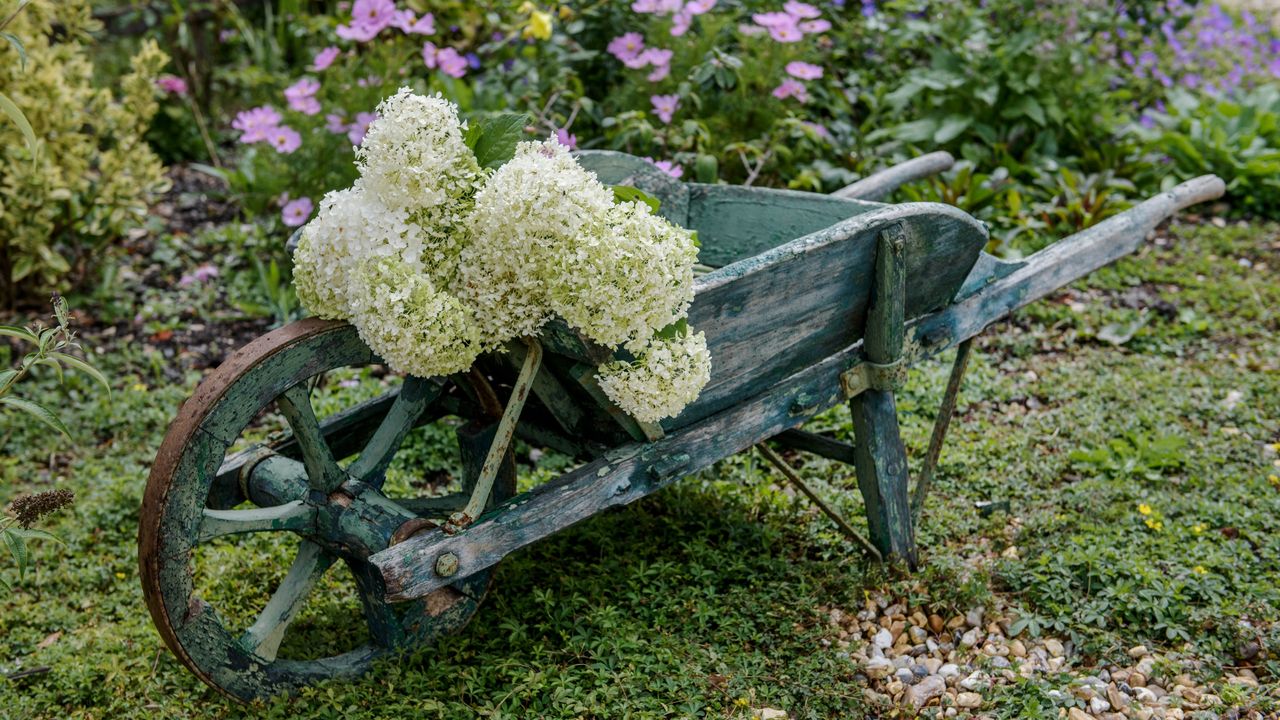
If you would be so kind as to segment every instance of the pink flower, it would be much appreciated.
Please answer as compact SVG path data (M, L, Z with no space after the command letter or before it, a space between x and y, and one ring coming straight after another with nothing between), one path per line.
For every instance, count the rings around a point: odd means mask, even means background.
M670 63L673 56L673 51L669 49L655 48L648 48L637 59L647 65L655 67L647 79L652 82L657 82L668 76L670 72Z
M168 94L183 96L187 95L189 90L186 82L181 78L169 74L165 74L158 77L155 82L157 87Z
M308 115L318 114L321 110L321 106L319 102L314 96L320 88L320 84L317 80L310 78L304 78L285 89L284 94L290 108Z
M218 276L219 272L218 268L211 264L204 264L197 267L193 272L183 275L178 282L179 287L188 287L194 284L203 283L208 281Z
M671 68L669 64L664 64L653 67L654 68L647 77L647 80L651 82L659 82L669 76Z
M460 54L457 50L451 47L447 47L440 50L436 56L436 62L439 70L445 74L455 78L460 78L464 76L468 67L468 63L465 57Z
M555 137L559 144L571 150L577 149L577 140L576 135L569 133L568 128L560 128L556 130Z
M638 57L645 50L643 38L638 32L629 32L615 38L608 44L606 49L619 60L624 62Z
M654 113L662 120L664 124L670 124L679 106L679 96L674 94L668 95L654 95L650 98Z
M317 53L314 58L310 69L314 71L322 71L331 66L340 53L339 47L333 46L329 46Z
M825 32L831 29L832 25L828 20L822 19L800 22L798 26L801 32L813 34Z
M712 10L717 3L717 0L689 0L684 6L683 11L687 12L693 15L699 15L704 14Z
M769 27L768 29L770 37L779 42L786 43L797 42L803 38L803 34L798 25L793 22L788 24L780 24Z
M393 0L355 0L352 10L352 17L351 24L347 26L338 26L335 31L340 38L362 42L367 42L372 39L395 20L397 11Z
M831 141L833 137L829 130L824 125L807 121L802 123L806 127L816 134L819 137L827 141Z
M301 145L302 139L298 132L287 126L279 126L270 130L267 139L270 144L275 148L278 153L285 154L290 154L298 149Z
M683 5L682 0L635 0L631 7L634 12L645 14L669 14L677 12Z
M273 108L268 105L240 112L232 123L232 127L242 133L239 141L243 143L252 143L266 140L269 132L279 126L282 119L281 115Z
M801 103L805 103L810 99L804 84L794 79L788 78L783 81L779 86L772 91L772 95L776 98L780 99L795 98Z
M371 113L361 112L356 115L354 120L348 128L347 133L348 139L354 145L360 145L367 131L369 124L377 118L376 113Z
M688 31L692 22L693 14L682 8L673 17L673 23L670 30L670 34L677 37L682 36Z
M785 24L794 25L799 21L793 16L784 12L769 12L767 13L757 13L752 15L752 20L758 25L765 28L770 28L776 26Z
M819 9L812 5L796 0L789 0L784 5L784 10L787 14L799 19L811 19L819 17L820 13Z
M326 123L325 129L330 132L336 134L341 134L347 132L348 126L344 116L340 114L329 114L325 115Z
M738 26L738 34L749 37L759 36L767 31L765 27L757 25L743 23Z
M396 13L391 25L401 30L407 34L415 34L430 35L435 33L434 18L431 13L426 13L420 18L415 19L412 10L401 10Z
M820 66L800 61L792 61L785 66L786 72L793 77L802 80L815 80L823 77L823 68Z
M673 178L678 179L683 176L683 168L668 160L655 160L650 157L646 157L645 159Z
M306 197L302 197L285 204L282 210L282 218L285 225L291 227L297 227L303 225L309 218L314 208L312 201Z

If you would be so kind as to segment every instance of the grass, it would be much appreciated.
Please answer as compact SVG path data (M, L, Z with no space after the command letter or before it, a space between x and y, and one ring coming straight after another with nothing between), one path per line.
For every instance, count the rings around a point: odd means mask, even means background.
M143 606L136 568L137 513L147 471L166 424L199 377L167 381L162 360L131 344L101 360L117 384L110 399L72 378L58 396L76 441L62 444L6 415L0 478L14 492L66 487L78 493L75 508L51 524L67 544L38 547L39 569L14 596L0 598L0 673L48 666L49 670L0 684L0 706L17 718L457 717L546 718L748 717L751 707L783 708L796 718L858 717L865 710L858 670L833 641L823 608L860 608L870 594L882 592L946 616L980 605L1009 608L1022 631L1073 640L1084 667L1119 657L1133 644L1157 647L1209 684L1235 663L1239 645L1257 639L1271 659L1254 666L1265 687L1222 696L1243 707L1275 708L1280 640L1280 483L1273 444L1280 441L1280 289L1277 226L1176 227L1171 238L990 330L973 360L921 533L926 568L910 577L867 564L827 523L752 456L735 457L633 506L598 516L510 558L499 569L492 594L465 632L396 662L387 662L361 682L323 684L295 698L246 709L228 703L189 675L164 649ZM262 537L216 551L246 569L214 590L225 598L261 599L280 572L281 548ZM916 368L900 400L907 440L918 460L946 377L944 363ZM351 607L348 587L334 579L295 627L314 643L337 642ZM1056 716L1049 677L1002 689L993 704L999 717ZM799 457L805 473L855 519L862 512L849 468ZM837 409L811 426L847 434L848 414ZM1011 511L984 517L973 509L978 500L1008 501ZM434 459L436 437L423 434L412 456Z

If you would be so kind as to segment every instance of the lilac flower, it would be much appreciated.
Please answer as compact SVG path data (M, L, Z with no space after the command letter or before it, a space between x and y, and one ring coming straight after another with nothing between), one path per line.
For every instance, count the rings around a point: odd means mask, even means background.
M643 38L638 32L628 32L613 39L607 46L606 50L619 60L624 62L638 57L645 49Z
M670 30L670 34L677 37L682 36L689 30L692 22L693 14L683 8L673 16L673 23Z
M399 29L406 34L412 34L431 35L435 33L434 18L433 13L426 13L420 18L415 19L412 10L401 10L396 12L391 25Z
M474 70L479 70L482 66L480 58L476 53L472 52L464 56L469 67Z
M451 47L447 47L438 51L435 58L438 69L445 74L454 78L461 78L465 75L468 68L468 64L467 59L460 54L457 50Z
M653 48L649 48L644 51L640 57L645 63L654 67L654 69L647 78L650 82L657 82L668 76L670 72L670 63L673 56L673 51L669 49Z
M298 149L301 145L302 140L300 134L291 128L282 125L272 129L268 134L267 141L275 148L278 153L285 154L290 154Z
M818 8L812 5L796 0L789 0L784 4L783 8L786 13L798 19L812 19L820 16L820 12Z
M192 272L182 276L178 282L179 287L188 287L192 285L208 282L219 275L219 271L215 265L205 263L199 266Z
M342 134L347 132L348 128L345 117L340 114L329 114L325 115L326 123L325 129L330 132L336 134Z
M683 10L693 15L700 15L711 11L717 5L717 0L690 0L684 4Z
M306 197L302 197L285 204L282 210L282 218L285 225L291 227L297 227L303 225L309 218L314 208L312 201Z
M669 14L677 12L683 5L682 0L635 0L631 7L634 12L644 14Z
M776 88L772 91L772 95L776 98L781 99L794 98L802 103L806 103L810 98L807 92L807 88L803 83L791 78L787 78Z
M875 0L862 0L862 5L861 12L864 17L873 17L877 11Z
M796 24L798 19L788 13L782 12L768 12L766 13L757 13L752 15L752 20L758 25L767 29L782 24Z
M352 19L350 25L336 27L336 33L341 38L358 42L367 42L375 37L395 20L397 11L393 0L355 0L352 10Z
M578 146L576 135L569 133L568 128L560 128L556 130L555 136L559 144L571 150L576 150Z
M242 133L239 141L243 143L253 143L267 139L268 133L279 125L282 119L281 115L273 108L268 105L240 112L232 123L232 127Z
M793 77L802 80L815 80L823 77L823 69L821 66L800 61L792 61L785 66L786 72Z
M774 25L768 29L770 37L779 42L786 43L797 42L803 38L803 32L797 23Z
M828 20L821 19L799 22L798 27L801 32L811 34L823 33L831 29L832 25Z
M347 135L350 142L354 145L360 145L367 131L369 124L378 117L375 113L360 112L356 115L354 121L348 126Z
M646 157L645 159L673 178L678 179L683 176L683 170L682 166L675 164L671 161L667 160L655 160L651 157Z
M189 90L186 82L181 78L169 74L165 74L158 77L155 82L156 86L166 94L183 96L187 95Z
M667 95L653 95L650 99L653 107L653 111L664 124L670 124L679 106L679 96L674 94Z
M284 95L291 109L309 115L314 115L319 113L321 109L320 103L314 97L320 87L320 83L312 78L303 78L284 90Z
M331 66L340 53L339 47L334 46L329 46L322 50L316 54L310 67L311 70L319 72L324 70Z

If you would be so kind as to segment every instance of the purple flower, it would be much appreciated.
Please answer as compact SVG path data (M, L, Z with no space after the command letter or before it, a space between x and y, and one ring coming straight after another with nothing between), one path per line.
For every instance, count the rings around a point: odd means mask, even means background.
M758 25L765 28L770 28L779 25L785 24L796 25L797 19L793 16L784 12L769 12L767 13L757 13L752 15L752 20Z
M787 78L776 88L772 91L772 95L776 98L781 99L794 98L802 103L806 103L810 98L807 92L807 88L803 83L791 78Z
M717 5L717 0L689 0L685 4L683 10L693 15L700 15L711 11Z
M670 123L679 106L679 96L674 94L668 95L653 95L650 99L653 107L653 111L665 125Z
M802 124L813 132L819 137L829 142L834 138L827 127L821 124L812 122L805 121Z
M461 78L465 75L468 68L468 63L465 57L460 54L457 50L451 47L447 47L438 51L435 59L438 69L445 74L454 78Z
M302 197L285 204L282 210L282 218L285 225L291 227L297 227L302 225L309 219L314 207L312 201L306 197Z
M815 80L823 77L823 69L821 66L800 61L792 61L785 66L786 72L793 77L802 80Z
M285 154L290 154L298 149L301 145L302 140L300 134L291 128L282 125L271 129L268 134L267 141L275 148L278 153Z
M156 86L161 90L167 94L183 96L187 95L189 90L186 81L173 75L166 74L158 77L155 82Z
M317 80L310 78L304 78L285 89L284 94L290 108L308 115L318 114L321 110L320 102L314 97L321 85Z
M406 34L413 34L430 35L435 33L434 16L430 13L426 13L420 18L415 19L414 14L411 10L401 10L396 12L391 24Z
M673 23L670 30L670 34L677 37L682 36L689 30L692 22L693 14L683 8L673 16Z
M821 13L817 7L797 0L788 0L783 7L785 13L799 20L806 19L811 19L819 17Z
M196 268L193 272L183 275L177 284L181 287L187 287L195 284L204 283L219 276L219 271L216 266L209 264L202 264Z
M333 46L329 46L317 53L314 58L310 69L314 71L322 71L331 66L340 53L339 47Z
M653 66L654 70L646 77L650 82L657 82L667 77L670 72L670 63L673 56L673 51L669 49L653 48L649 48L644 51L639 58L647 64Z
M803 32L799 25L793 22L789 24L780 24L769 27L769 36L778 42L787 43L797 42L803 38Z
M281 115L273 108L268 105L240 112L232 123L232 127L242 133L239 141L243 143L252 143L266 140L269 132L277 127L282 119Z
M877 11L875 0L862 0L862 7L861 12L864 17L871 17L875 15Z
M638 32L628 32L613 39L607 46L607 51L619 60L624 62L637 58L645 49L643 37Z
M682 0L635 0L631 7L634 12L644 14L669 14L674 13L680 10L683 4Z
M568 128L560 128L556 130L555 137L559 144L571 150L576 150L578 146L576 135L569 133Z
M832 25L828 20L822 19L816 19L799 23L798 27L801 32L811 34L815 34L825 32L831 29Z
M336 29L336 33L340 38L360 42L367 42L376 36L395 21L397 11L393 0L355 0L352 10L352 17L351 24L346 26L339 25Z
M344 116L340 114L329 114L325 115L326 123L325 129L330 132L336 134L341 134L347 132L348 127Z
M356 115L354 121L348 126L347 133L348 138L353 145L360 145L367 131L369 124L378 117L375 113L360 112Z
M645 159L673 178L678 179L683 176L683 170L682 166L674 164L671 160L655 160L651 157L646 157Z

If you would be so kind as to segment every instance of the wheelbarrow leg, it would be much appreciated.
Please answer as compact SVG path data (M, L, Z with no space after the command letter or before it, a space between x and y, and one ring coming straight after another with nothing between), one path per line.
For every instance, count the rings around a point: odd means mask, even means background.
M908 467L905 449L900 435L893 389L900 375L905 327L906 269L905 257L906 239L903 226L899 224L885 229L880 235L877 247L874 283L864 336L866 360L871 370L872 387L850 398L850 406L855 437L854 455L857 480L867 509L870 538L885 558L904 560L914 569L917 557L908 486Z

